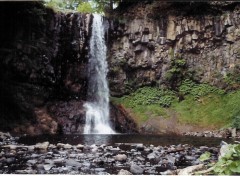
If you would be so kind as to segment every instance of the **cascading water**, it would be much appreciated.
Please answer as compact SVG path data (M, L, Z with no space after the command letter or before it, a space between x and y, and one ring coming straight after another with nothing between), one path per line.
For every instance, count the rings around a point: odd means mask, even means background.
M84 134L114 134L115 132L111 127L109 121L109 91L107 79L108 65L106 59L106 47L104 37L104 28L102 18L100 15L94 14L92 28L92 33L90 41L90 56L88 66L88 102L83 105L86 109L86 123L84 129Z

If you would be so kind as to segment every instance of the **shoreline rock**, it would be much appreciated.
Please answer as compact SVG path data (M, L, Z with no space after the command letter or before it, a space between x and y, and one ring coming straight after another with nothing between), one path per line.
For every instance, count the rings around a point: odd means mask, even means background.
M157 175L167 173L177 173L178 170L186 168L190 166L203 165L217 161L219 153L219 147L209 147L203 146L197 147L186 144L159 146L139 144L123 143L117 143L110 145L98 145L96 144L92 145L80 144L75 145L60 143L57 146L47 141L28 146L17 142L17 138L15 138L10 135L6 135L7 137L1 137L5 135L1 135L0 141L0 152L1 156L0 169L0 174L77 174L102 175L115 174L128 175L132 174ZM211 152L211 157L208 161L201 162L198 158L206 151Z

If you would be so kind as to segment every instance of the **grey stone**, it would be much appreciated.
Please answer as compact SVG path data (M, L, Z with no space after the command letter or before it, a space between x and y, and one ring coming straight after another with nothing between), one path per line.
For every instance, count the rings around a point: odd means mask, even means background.
M58 164L65 163L65 162L64 158L57 158L59 159L55 159L54 158L53 163Z
M185 156L186 160L192 161L197 159L193 156Z
M26 162L32 165L36 164L38 162L35 160L29 160Z
M83 146L85 145L79 144L75 147L78 149L83 149L85 147Z
M126 170L122 169L118 172L118 175L132 175L132 173Z
M126 161L127 160L127 156L124 154L119 154L115 156L114 159L118 161Z
M43 166L43 167L45 171L49 171L53 166L52 164L46 164L44 165Z
M65 149L71 149L72 147L72 145L68 144L66 144L62 147Z
M143 168L137 165L132 163L130 167L130 172L134 174L143 174L144 170Z
M40 150L41 151L46 152L48 148L49 144L49 142L45 142L41 143L37 143L35 146L35 148Z
M80 167L82 166L82 164L72 159L66 159L65 162L66 160L66 164L67 166Z

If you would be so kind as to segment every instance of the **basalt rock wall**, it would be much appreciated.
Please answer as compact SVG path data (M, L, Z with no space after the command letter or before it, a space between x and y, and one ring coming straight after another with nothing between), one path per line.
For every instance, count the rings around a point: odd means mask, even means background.
M56 12L43 6L42 2L0 2L0 104L0 130L14 132L17 134L25 134L36 135L46 133L50 134L63 133L82 133L85 122L85 111L83 105L86 100L87 90L87 67L89 48L89 41L91 33L92 14L67 13ZM136 129L134 122L128 117L126 113L112 106L111 114L111 121L115 129L119 132L132 132Z
M65 14L48 9L38 2L0 2L0 60L0 88L1 95L0 108L1 130L10 130L14 129L18 133L22 132L35 134L46 133L56 133L59 128L59 116L54 116L48 109L54 105L55 101L71 101L75 99L85 100L86 96L87 81L86 77L87 69L88 45L91 16L77 13L71 13ZM73 115L79 115L81 112L75 110Z
M183 73L181 79L189 78L193 79L197 82L208 83L222 88L231 89L239 88L239 80L235 80L235 82L231 84L229 80L233 80L240 75L240 52L239 48L240 44L240 7L238 2L184 2L184 3L156 1L142 1L131 5L127 8L119 7L113 16L110 33L109 48L109 60L110 70L109 74L111 94L114 96L121 96L130 92L139 87L149 85L156 85L162 87L175 87L180 85L182 80L176 80L172 79L175 73L175 78L179 78L178 75ZM184 63L184 68L178 68L173 69L173 65L181 67L181 63Z

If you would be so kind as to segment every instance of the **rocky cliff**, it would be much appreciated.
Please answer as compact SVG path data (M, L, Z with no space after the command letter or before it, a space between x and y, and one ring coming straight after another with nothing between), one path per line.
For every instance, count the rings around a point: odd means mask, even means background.
M182 79L189 78L199 82L209 83L222 88L232 89L236 89L239 85L229 83L227 79L239 79L235 81L239 83L240 57L240 52L239 48L240 44L240 7L238 2L184 2L184 3L156 1L140 1L142 2L133 4L126 9L120 6L115 12L111 26L109 45L110 81L110 88L113 96L121 96L128 93L137 88L146 85L156 85L162 87L170 87L174 89L180 84Z
M89 42L91 31L91 25L92 17L90 14L70 13L65 14L60 12L56 12L51 9L47 9L40 2L0 2L0 9L0 73L0 130L13 131L17 133L39 134L46 133L54 134L58 132L71 133L81 133L85 122L83 104L86 99L87 91L87 69ZM125 123L125 117L131 121L130 117L122 116L123 112L113 108L112 113L117 115L122 119L121 123L114 114L111 121L117 121L116 129L118 124ZM124 132L129 130L123 127L119 131Z
M22 127L16 129L16 132L25 131L38 134L43 132L54 133L58 130L58 121L56 116L54 117L47 113L46 104L49 103L53 106L55 105L53 101L69 100L74 97L75 98L81 97L82 101L85 99L87 82L86 77L86 69L88 46L90 15L85 15L77 13L71 14L56 13L50 9L46 9L41 3L33 2L1 2L0 11L1 24L0 41L1 74L0 78L1 100L1 129L10 130L21 121Z

